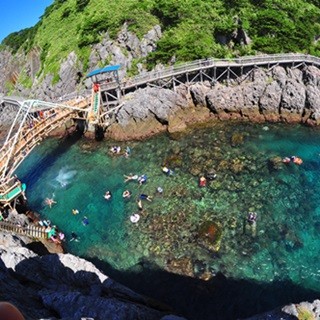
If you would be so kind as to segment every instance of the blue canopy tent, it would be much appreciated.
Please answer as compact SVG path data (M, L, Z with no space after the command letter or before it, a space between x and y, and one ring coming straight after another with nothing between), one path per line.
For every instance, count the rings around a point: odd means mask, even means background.
M121 65L109 65L111 66L106 66L102 68L91 71L86 77L88 78L96 75L110 72L119 70L120 66Z
M103 88L104 104L119 103L121 97L121 93L120 82L118 72L121 66L119 65L110 65L99 69L94 70L90 72L86 75L86 78L90 78L93 84L93 92L99 92L102 86ZM109 88L109 90L105 89Z
M116 81L118 84L119 82L118 70L120 69L120 65L110 65L102 68L98 69L92 71L85 76L88 78L92 78L92 81L95 83L100 83L105 81L108 82Z

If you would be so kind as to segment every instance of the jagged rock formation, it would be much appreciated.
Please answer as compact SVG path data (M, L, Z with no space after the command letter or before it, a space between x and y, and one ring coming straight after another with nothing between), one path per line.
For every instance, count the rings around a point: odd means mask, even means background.
M41 100L55 101L61 96L78 91L83 89L83 84L84 76L87 70L83 70L83 65L75 53L76 52L70 52L67 58L61 63L59 73L59 79L54 79L53 74L42 75L40 68L41 64L40 57L42 51L35 49L27 55L20 53L17 55L12 55L8 50L0 51L0 66L1 70L0 79L0 93L6 94L14 89L13 94L25 97L34 97ZM141 40L133 33L128 31L126 22L116 40L111 40L107 32L105 35L103 41L92 46L89 61L89 71L101 67L101 61L107 62L112 65L120 64L122 68L119 73L121 80L125 75L127 70L131 68L134 59L145 57L156 48L156 42L161 38L161 29L159 25L155 26L144 35ZM25 72L25 76L32 80L32 87L26 87L17 81L21 72ZM143 64L137 64L138 70L141 74L146 71L142 65ZM91 80L85 80L84 85L90 87L91 85Z
M18 238L7 233L0 232L0 293L2 301L9 301L18 307L27 319L70 319L78 320L82 318L88 318L97 320L113 319L141 319L150 320L155 319L180 320L184 319L172 315L168 312L157 310L151 300L136 293L110 279L96 268L92 263L69 254L53 254L40 256L27 248L27 238Z
M316 300L312 302L304 302L297 304L291 304L263 314L248 318L245 320L280 320L278 319L284 320L311 319L309 320L316 319L320 319L320 300Z
M117 123L108 128L107 134L113 138L121 140L144 138L153 134L167 130L171 133L174 133L185 130L188 125L215 119L226 120L240 120L258 122L269 122L304 123L310 125L318 125L320 121L320 70L312 65L300 70L277 66L269 71L261 68L254 69L252 73L236 81L232 80L228 82L212 84L208 82L191 84L188 88L183 84L174 92L168 89L150 88L139 90L125 97L124 105L119 111L116 116Z

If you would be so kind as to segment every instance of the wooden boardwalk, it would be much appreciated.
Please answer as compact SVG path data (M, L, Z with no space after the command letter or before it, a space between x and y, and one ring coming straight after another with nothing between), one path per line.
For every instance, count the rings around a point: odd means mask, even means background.
M167 87L174 90L176 85L183 84L189 84L197 82L209 81L213 83L229 77L237 78L253 70L257 67L272 68L279 65L300 68L310 65L320 67L320 58L302 54L278 54L276 55L263 55L230 59L218 59L212 58L199 60L188 63L180 64L165 68L158 71L147 72L141 75L128 79L123 79L119 82L100 83L100 90L99 94L100 98L105 97L112 97L115 108L106 110L102 115L107 118L107 114L113 112L121 107L121 96L131 91L148 86ZM97 96L91 96L92 92L87 90L81 93L77 93L68 97L67 96L69 108L62 104L63 98L56 103L44 103L52 112L49 116L35 119L33 125L28 124L27 120L29 109L24 111L22 103L20 110L23 114L23 118L22 123L15 123L18 128L17 134L11 135L11 128L5 143L0 150L0 202L6 202L6 195L17 187L17 185L12 177L15 171L21 163L40 142L53 130L64 125L65 122L72 117L77 118L80 111L84 109L87 114L90 107L97 114ZM74 98L79 95L84 98L80 101ZM102 101L102 103L108 105L110 101ZM86 121L86 115L81 118ZM10 97L6 99L10 102Z
M198 60L165 68L159 71L153 71L128 79L122 79L120 86L123 93L127 92L128 90L154 84L160 81L167 80L163 82L172 82L172 80L178 80L177 83L199 81L201 81L201 74L204 81L205 80L218 81L220 77L229 72L237 76L237 74L232 70L239 70L240 74L244 72L249 68L264 67L270 68L271 66L282 65L295 67L309 65L320 66L320 58L309 55L301 54L276 54L272 55L264 55L244 57L229 59L217 59L213 58ZM115 82L101 84L101 90L102 92L114 90L120 85ZM194 74L198 74L199 76L194 77ZM209 77L208 75L208 71L211 71ZM183 79L179 81L178 77Z

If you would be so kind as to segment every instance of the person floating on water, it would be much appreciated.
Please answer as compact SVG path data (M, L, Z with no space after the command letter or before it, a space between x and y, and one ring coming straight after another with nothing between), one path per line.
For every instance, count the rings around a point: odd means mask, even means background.
M122 196L124 197L122 198L127 198L127 199L131 197L132 193L130 192L132 191L126 190L124 191Z
M126 182L134 180L138 180L139 176L135 174L136 175L130 174L128 175L124 175L125 179L124 182Z
M130 155L131 153L131 149L128 145L125 150L125 153L124 155L127 159Z
M104 194L104 198L107 200L110 200L112 197L112 195L110 191L106 191L105 196Z
M162 168L162 171L168 176L175 174L174 173L174 171L170 169L165 166Z
M159 186L159 188L158 186L156 190L158 194L162 194L163 192L163 188Z
M140 219L140 215L137 213L134 214L130 216L130 221L133 223L137 223Z
M208 171L205 177L209 180L211 181L216 179L217 178L217 174L213 171L209 171L209 173Z
M141 185L147 182L147 177L145 174L138 177L138 183Z
M140 198L137 202L138 208L141 212L143 209L142 201Z
M205 177L203 176L202 175L199 179L199 187L206 187L207 183L207 181Z
M113 146L110 148L110 152L114 154L119 154L121 151L121 147L119 146Z
M150 202L152 201L152 197L146 194L140 194L139 199L142 200L146 200Z
M282 162L286 164L290 163L291 161L292 160L288 157L286 157L282 159Z
M72 230L70 242L73 241L79 242L80 239L77 234L73 231Z
M288 164L291 162L296 163L294 164L301 165L303 162L304 161L300 158L296 156L291 156L290 158L288 157L283 158L282 161L283 163Z
M79 210L75 209L72 209L72 214L75 215L79 214Z
M296 156L292 156L291 159L292 162L298 165L301 165L303 162L304 161L300 158Z
M86 226L89 224L89 221L87 217L85 215L84 218L82 219L82 223L85 227Z
M247 217L247 221L251 224L255 223L257 219L257 213L255 212L249 212Z
M52 205L58 203L52 198L46 198L45 200L45 204L49 206L51 209L52 207Z

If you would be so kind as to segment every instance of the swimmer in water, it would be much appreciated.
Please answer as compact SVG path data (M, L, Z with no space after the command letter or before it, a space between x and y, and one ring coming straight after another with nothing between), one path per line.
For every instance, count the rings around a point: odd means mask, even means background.
M84 218L82 219L82 223L85 227L86 226L89 224L89 221L87 217L85 215Z
M73 241L79 242L80 239L77 234L73 231L72 230L70 242Z
M58 203L52 198L46 198L45 200L45 204L49 206L51 209L52 207L52 205Z

